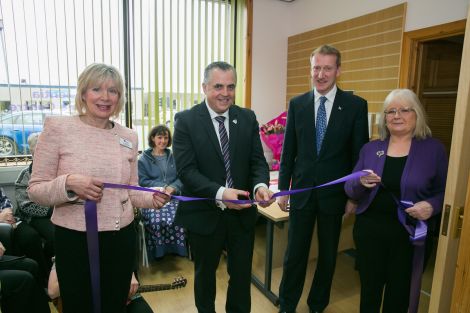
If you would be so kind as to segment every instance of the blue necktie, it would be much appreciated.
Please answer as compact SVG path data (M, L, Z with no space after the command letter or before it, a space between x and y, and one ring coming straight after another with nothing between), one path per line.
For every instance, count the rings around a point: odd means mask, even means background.
M224 123L225 117L223 116L214 117L219 124L220 145L221 144L223 158L224 160L224 164L226 172L226 183L227 183L226 187L231 188L233 187L233 180L231 174L230 165L229 144L228 137Z
M325 103L327 99L325 96L321 96L320 99L320 103L319 107L317 111L316 124L316 136L317 154L319 154L321 149L322 143L326 132L327 124L327 118L326 114Z

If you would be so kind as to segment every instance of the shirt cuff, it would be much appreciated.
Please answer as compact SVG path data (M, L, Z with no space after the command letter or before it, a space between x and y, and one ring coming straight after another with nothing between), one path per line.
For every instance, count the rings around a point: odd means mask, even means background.
M225 191L226 187L223 187L223 186L219 188L216 195L216 199L222 199L224 191ZM225 204L222 201L216 200L216 204L221 210L225 210L227 208Z
M267 185L263 183L259 183L256 185L255 186L253 190L253 198L254 200L256 196L256 192L259 187L264 187L268 189L269 189Z

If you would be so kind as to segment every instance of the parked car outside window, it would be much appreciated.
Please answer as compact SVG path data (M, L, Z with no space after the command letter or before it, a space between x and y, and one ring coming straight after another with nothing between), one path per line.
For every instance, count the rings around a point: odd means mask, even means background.
M30 154L29 146L27 142L27 139L30 134L34 132L41 132L43 128L43 124L46 116L53 115L61 115L61 113L45 110L43 111L19 111L4 113L0 113L0 157L16 155L25 155Z

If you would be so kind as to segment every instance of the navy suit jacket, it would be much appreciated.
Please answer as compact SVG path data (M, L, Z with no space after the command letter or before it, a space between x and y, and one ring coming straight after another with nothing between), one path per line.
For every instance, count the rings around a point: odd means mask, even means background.
M175 114L175 130L173 140L173 149L178 175L183 184L182 194L186 196L209 198L215 198L216 194L220 187L226 185L226 173L221 149L206 103L202 102L188 110ZM263 153L259 133L259 126L253 111L233 105L229 108L229 141L231 172L234 184L234 188L253 192L253 188L259 183L269 184L269 169ZM220 208L216 206L215 201L206 201L184 202L180 201L176 215L175 222L185 227L190 231L201 234L210 234L214 231L222 212ZM239 216L242 226L247 228L254 227L257 216L256 205L250 208L241 210L230 210L230 214L235 214Z
M286 128L280 166L279 185L279 190L288 190L292 181L292 189L304 188L322 184L349 174L357 160L361 148L368 140L368 115L367 102L362 98L343 91L338 87L319 156L316 150L316 139L314 97L313 90L292 99L289 104ZM291 210L302 209L313 205L326 214L338 214L343 213L347 197L345 193L343 183L309 192L305 192L292 195L290 199ZM317 201L309 202L315 197Z
M427 138L422 140L413 139L402 175L400 185L401 200L414 202L425 201L430 203L433 208L433 215L441 213L444 197L448 165L448 158L444 147L438 140L431 138ZM365 145L361 151L359 160L355 166L354 171L369 169L373 170L378 176L382 176L384 166L389 142L389 138L383 141L379 140L373 141ZM372 189L364 187L358 179L350 181L346 182L345 189L348 195L359 202L356 210L356 214L361 214L367 209L372 201L375 197L379 188L378 185ZM431 230L435 225L430 225Z

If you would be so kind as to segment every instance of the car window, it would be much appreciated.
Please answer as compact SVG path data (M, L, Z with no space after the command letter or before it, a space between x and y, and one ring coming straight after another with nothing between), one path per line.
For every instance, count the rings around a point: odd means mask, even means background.
M13 124L28 125L42 125L43 123L43 114L41 113L30 113L26 112L23 114L18 114L13 117ZM12 123L12 118L10 117L6 123Z
M2 116L1 123L4 124L12 124L12 116L8 116L4 115L6 116Z

